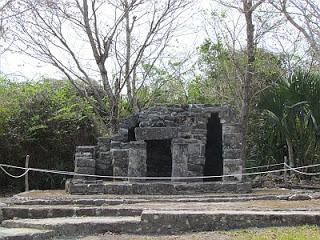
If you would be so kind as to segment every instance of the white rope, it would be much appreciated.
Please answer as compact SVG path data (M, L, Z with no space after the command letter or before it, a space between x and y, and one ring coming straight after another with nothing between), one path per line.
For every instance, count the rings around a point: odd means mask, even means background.
M276 166L280 166L284 165L284 163L280 163L278 164L264 165L253 167L244 168L245 170L256 169L263 168L267 168Z
M244 173L232 174L216 176L206 176L184 177L140 177L118 176L106 176L102 175L86 174L64 171L54 170L43 169L33 168L27 168L10 165L4 164L0 164L1 168L4 167L33 171L38 172L42 172L56 174L72 176L91 177L101 178L112 179L119 179L146 180L170 180L197 179L206 179L219 178L228 177L245 176L249 176L265 174L272 173L288 171L288 169L281 169L266 171L257 172L249 173ZM320 164L316 164L312 165L309 165L300 167L292 168L289 166L291 170L302 169L316 167L320 166Z
M287 164L285 162L284 164L288 169L289 167L289 171L291 171L291 170L297 173L304 175L311 176L315 176L320 175L320 172L315 173L311 173L303 172L296 169L301 169L299 168L293 168Z
M4 169L2 165L0 165L1 170L6 174L9 176L13 178L16 178L17 179L22 177L26 175L30 170L31 169L25 169L25 172L23 174L19 175L15 176L17 175L13 175L9 173L9 172Z
M115 179L120 179L147 180L170 180L174 179L178 180L189 179L205 179L218 178L227 177L246 176L264 174L268 173L281 172L285 169L281 169L269 171L250 173L242 173L225 175L215 176L208 176L186 177L139 177L117 176L109 176L99 175L87 174L83 174L72 172L55 170L51 170L34 168L29 168L30 171L41 172L56 174L67 175L71 176L92 177L100 178ZM22 169L26 170L26 168L10 165L4 164L0 164L0 166L9 167L18 169Z

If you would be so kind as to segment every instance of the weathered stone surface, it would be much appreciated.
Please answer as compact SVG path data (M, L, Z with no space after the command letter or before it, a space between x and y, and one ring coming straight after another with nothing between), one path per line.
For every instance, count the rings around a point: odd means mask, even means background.
M224 177L224 181L241 181L242 179L242 172L243 170L242 163L241 159L224 159L224 163L223 170L224 175L235 175L233 176L228 176Z
M232 124L228 123L230 124L223 124L222 127L223 134L227 134L240 133L240 124L236 123Z
M318 224L320 215L319 212L315 213L309 212L294 211L290 212L282 211L218 211L168 211L164 210L160 211L149 210L143 212L141 217L142 225L142 233L157 233L166 234L183 233L193 231L214 231L235 229L255 227L287 226L291 226L307 224Z
M128 172L128 154L129 150L127 149L112 149L111 151L113 170L113 175L116 176L127 176Z
M94 175L95 173L95 168L85 167L75 167L75 172L81 174L85 174Z
M312 198L310 195L306 194L295 194L288 197L289 202L290 201L296 201L307 200L311 200Z
M191 180L193 181L187 183L182 181L173 183L167 182L141 182L137 183L119 182L106 182L102 184L72 184L69 188L69 192L72 194L88 194L89 192L94 193L99 193L123 195L137 194L150 195L178 195L200 193L226 193L230 192L237 193L248 193L252 191L251 184L247 183L233 182L208 182L202 183L201 179L196 181L200 182L194 182L195 180ZM194 176L191 171L187 171L188 176Z
M147 173L147 166L146 159L147 161L146 143L143 141L138 141L136 142L132 142L131 146L129 149L128 156L129 160L128 165L128 177L145 177ZM140 181L142 180L130 179L128 180L131 181Z
M223 147L225 150L232 149L241 149L240 133L233 133L231 134L223 134Z
M95 160L93 159L82 157L79 157L75 158L75 164L76 168L83 167L94 168L96 167Z
M203 166L201 165L192 164L188 164L188 171L191 171L199 173L196 175L200 176L199 174L203 172Z
M77 146L76 148L76 152L83 153L84 153L88 152L92 154L92 156L95 156L96 146Z
M109 138L98 138L97 150L91 146L78 147L76 155L78 164L74 164L78 171L83 172L94 166L96 175L107 175L120 176L127 180L129 175L133 177L146 176L186 177L195 176L204 176L204 166L206 166L206 174L213 169L213 164L206 164L206 160L212 163L217 160L217 168L221 173L223 164L225 174L240 174L235 177L225 177L223 181L241 181L242 165L240 158L240 126L235 120L233 110L226 105L212 104L168 104L151 107L120 121L118 133ZM215 139L214 134L223 134ZM226 160L221 164L221 158ZM216 158L213 154L220 154ZM185 179L181 181L195 181Z
M103 137L99 137L98 140L98 151L101 152L106 152L110 151L110 149L111 139L109 138Z
M169 194L175 194L175 190L174 185L165 183L148 183L142 184L136 183L132 185L132 193L135 194L146 194L150 195Z
M223 154L224 159L240 159L241 150L239 149L228 149L224 151Z
M138 127L140 128L135 128L135 135L137 140L151 140L166 139L170 139L178 137L178 128L172 127L152 127L144 128Z
M54 233L59 236L76 236L109 232L111 231L116 232L136 232L137 227L140 222L140 218L138 217L77 217L67 218L63 218L41 219L27 219L7 220L3 222L6 227L11 227L36 228L41 229L54 230Z
M52 231L35 229L33 228L10 228L0 227L0 239L3 240L37 240L50 239L54 236L54 232Z
M187 143L184 143L180 141L181 142L172 142L172 177L185 177L187 176L188 168L188 162L189 158L188 147L189 147ZM172 181L186 181L184 180L172 179Z

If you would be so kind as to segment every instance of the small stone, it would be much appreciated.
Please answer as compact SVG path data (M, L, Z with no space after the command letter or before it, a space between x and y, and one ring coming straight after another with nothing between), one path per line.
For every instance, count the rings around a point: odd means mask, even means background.
M289 196L288 200L291 201L300 201L307 200L311 200L311 196L304 194L295 194L290 196Z

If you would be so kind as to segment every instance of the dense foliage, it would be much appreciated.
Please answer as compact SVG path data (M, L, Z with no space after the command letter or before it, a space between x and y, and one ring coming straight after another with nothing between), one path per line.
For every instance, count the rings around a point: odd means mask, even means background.
M53 169L73 170L73 154L76 145L83 144L90 144L94 143L95 135L92 121L90 119L91 111L91 107L78 96L70 83L64 81L48 80L37 82L14 82L2 78L0 81L0 158L2 163L23 166L27 154L30 154L30 167ZM38 173L30 173L30 188L44 188L57 187L62 184L64 179L60 176ZM21 181L10 181L11 179L1 174L0 182L2 186L6 186L11 183L17 184L20 189L24 187ZM8 170L18 175L21 171L14 171Z
M271 86L262 94L258 105L252 120L251 148L249 158L259 162L267 163L283 162L284 156L287 156L291 165L306 165L320 162L320 147L319 149L320 137L319 125L320 119L320 75L316 73L310 73L300 71L293 74L288 78L283 80L276 84Z

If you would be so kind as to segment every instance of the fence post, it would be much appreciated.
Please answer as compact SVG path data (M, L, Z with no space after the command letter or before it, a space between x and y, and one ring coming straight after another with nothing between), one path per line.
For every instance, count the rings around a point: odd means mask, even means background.
M25 190L26 192L29 191L29 185L28 176L28 172L25 176ZM29 162L30 156L28 155L27 154L25 160L25 164L26 172L29 167Z
M284 156L284 180L286 180L287 176L287 163L288 161L287 156Z

